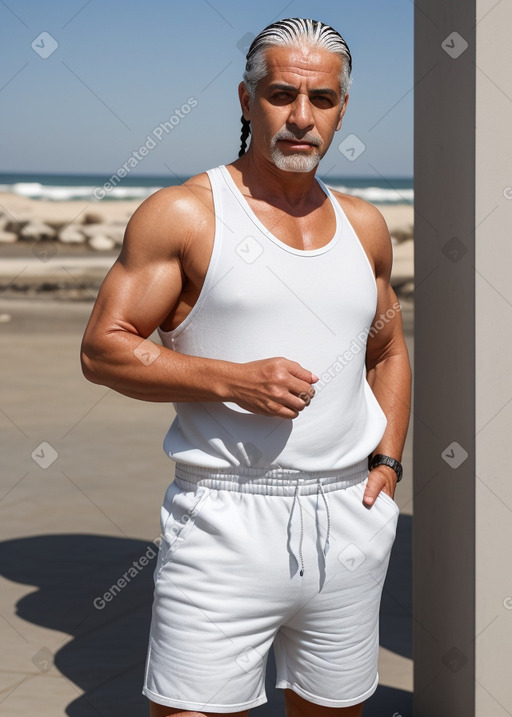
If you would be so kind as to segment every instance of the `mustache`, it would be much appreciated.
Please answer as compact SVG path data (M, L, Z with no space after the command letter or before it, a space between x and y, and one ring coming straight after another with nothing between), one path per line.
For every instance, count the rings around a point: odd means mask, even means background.
M280 140L289 140L294 141L305 142L317 147L321 146L321 141L318 137L311 133L307 133L304 135L300 136L288 130L280 130L273 138L273 143L274 143Z

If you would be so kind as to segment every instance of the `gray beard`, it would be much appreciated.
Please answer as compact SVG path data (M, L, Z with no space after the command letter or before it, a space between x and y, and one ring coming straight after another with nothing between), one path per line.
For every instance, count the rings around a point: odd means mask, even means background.
M301 154L287 155L283 154L275 145L271 149L271 156L276 167L284 171L295 172L310 172L317 166L320 160L320 155L316 152L311 155L299 155Z

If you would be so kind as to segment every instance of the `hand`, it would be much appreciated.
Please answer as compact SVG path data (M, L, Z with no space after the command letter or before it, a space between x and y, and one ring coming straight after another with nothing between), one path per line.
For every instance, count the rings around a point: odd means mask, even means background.
M388 466L381 465L374 468L369 472L367 484L363 498L363 503L370 508L373 504L378 495L382 490L393 499L397 481L397 476L394 470Z
M319 380L317 376L293 361L281 357L260 360L237 365L236 373L231 383L230 392L234 401L241 407L253 413L269 416L293 419L310 403L315 393L312 384Z

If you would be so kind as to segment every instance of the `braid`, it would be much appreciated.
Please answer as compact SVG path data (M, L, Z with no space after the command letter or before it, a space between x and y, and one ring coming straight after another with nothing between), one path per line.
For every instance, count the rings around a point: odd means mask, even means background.
M247 145L247 140L251 132L250 121L245 119L242 114L241 120L242 124L241 139L241 147L238 156L240 158L245 154Z

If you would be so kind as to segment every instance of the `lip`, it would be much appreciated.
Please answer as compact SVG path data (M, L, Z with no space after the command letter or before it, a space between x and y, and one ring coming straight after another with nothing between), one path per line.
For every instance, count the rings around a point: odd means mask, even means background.
M290 147L297 148L303 148L307 149L308 148L314 147L316 146L310 143L297 140L283 139L279 139L278 142L281 142L285 144Z

